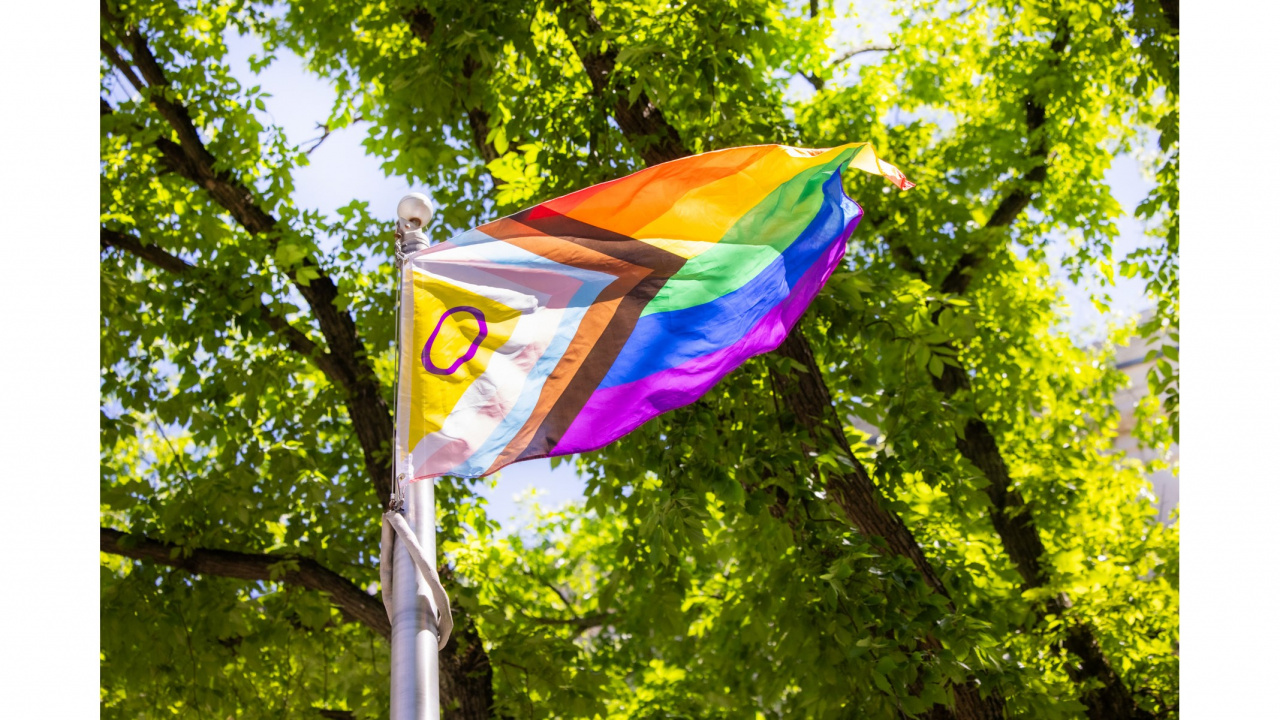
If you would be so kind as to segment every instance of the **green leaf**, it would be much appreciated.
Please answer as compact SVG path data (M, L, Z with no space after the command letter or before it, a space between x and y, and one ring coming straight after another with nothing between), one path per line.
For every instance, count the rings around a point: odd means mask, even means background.
M283 242L278 245L274 254L275 260L280 266L288 268L297 264L308 255L307 250L303 247L299 245L287 242Z
M305 266L298 269L295 275L296 281L300 284L307 285L313 280L320 276L320 270L313 266Z
M886 694L895 695L886 677L875 669L871 670L871 675L874 683L877 688Z

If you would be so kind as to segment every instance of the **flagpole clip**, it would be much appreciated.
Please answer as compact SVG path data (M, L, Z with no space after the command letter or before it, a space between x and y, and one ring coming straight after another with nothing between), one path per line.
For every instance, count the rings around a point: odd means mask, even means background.
M407 485L404 472L399 472L394 475L392 490L388 510L394 512L402 512L405 506Z

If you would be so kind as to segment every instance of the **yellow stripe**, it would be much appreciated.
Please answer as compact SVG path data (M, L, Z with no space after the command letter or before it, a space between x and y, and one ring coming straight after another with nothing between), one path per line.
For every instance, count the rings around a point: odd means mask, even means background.
M503 346L514 331L520 312L492 299L479 295L426 274L414 272L414 312L413 349L408 355L413 363L408 447L413 448L428 434L439 430L469 386L483 374L495 350ZM460 306L475 307L484 313L488 332L473 357L448 376L428 373L421 361L421 353L440 319L447 310ZM472 314L452 313L443 323L431 349L430 358L437 367L446 368L467 352L478 333L478 323Z
M666 212L632 234L635 238L686 258L695 257L719 241L739 219L785 182L806 169L828 163L832 156L857 143L824 150L811 150L779 146L742 171L694 189L682 197ZM865 150L855 155L855 161L867 154Z

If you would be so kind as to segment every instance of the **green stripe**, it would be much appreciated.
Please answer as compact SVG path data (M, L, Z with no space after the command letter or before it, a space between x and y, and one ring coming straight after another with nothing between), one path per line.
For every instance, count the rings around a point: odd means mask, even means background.
M780 185L736 222L715 245L688 261L669 279L645 308L641 316L687 308L709 302L740 288L777 258L813 220L824 200L822 187L832 173L854 156L858 148L843 151L826 164L804 170Z

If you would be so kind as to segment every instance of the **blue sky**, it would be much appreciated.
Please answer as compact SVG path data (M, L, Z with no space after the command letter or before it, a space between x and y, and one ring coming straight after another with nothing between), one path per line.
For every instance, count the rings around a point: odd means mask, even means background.
M366 155L361 145L367 126L359 124L331 134L310 156L311 164L294 172L296 205L329 214L354 200L368 201L373 214L385 216L389 244L397 201L410 191L430 192L430 188L412 187L402 178L385 176L377 159ZM276 51L276 60L256 75L249 69L248 56L262 51L255 37L228 38L232 73L246 85L260 84L272 97L266 99L267 120L281 127L291 142L302 145L322 135L317 125L324 121L333 105L334 93L328 83L306 72L301 59L285 50ZM483 494L488 498L490 516L506 525L527 519L527 511L516 499L536 490L538 502L546 508L582 498L585 485L567 462L553 470L548 459L519 463L502 470ZM1080 343L1096 340L1107 323L1136 314L1145 308L1141 282L1117 277L1117 287L1111 288L1112 312L1103 317L1089 299L1096 287L1072 285L1063 278L1063 291L1069 307L1068 328ZM838 49L884 40L895 21L878 5L861 5L866 11L838 22L833 45ZM1120 205L1130 213L1152 187L1134 158L1124 157L1108 172L1107 179ZM1127 216L1119 222L1120 238L1116 246L1117 258L1146 241L1141 223ZM799 96L812 91L803 79L791 84L790 93ZM1051 258L1069 250L1065 240L1058 239L1049 250ZM864 56L857 60L873 62L875 56ZM846 70L856 71L852 63Z

